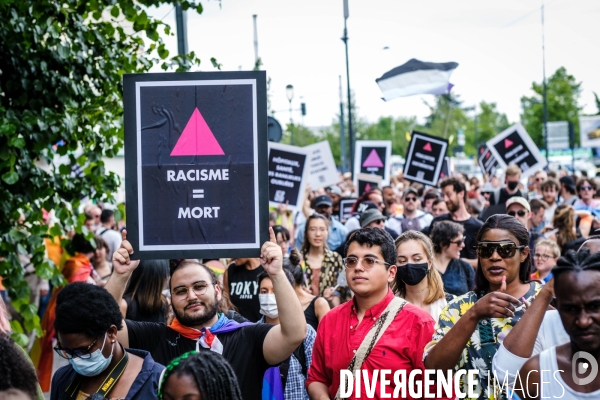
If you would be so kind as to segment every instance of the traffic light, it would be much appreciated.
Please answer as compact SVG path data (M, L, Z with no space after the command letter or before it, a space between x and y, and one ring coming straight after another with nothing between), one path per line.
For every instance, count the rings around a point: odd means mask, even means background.
M305 103L301 103L301 112L302 116L306 116L306 105Z

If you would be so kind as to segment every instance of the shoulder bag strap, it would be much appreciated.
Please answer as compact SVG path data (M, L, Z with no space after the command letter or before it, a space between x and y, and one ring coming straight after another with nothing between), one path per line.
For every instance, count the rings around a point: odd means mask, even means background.
M395 296L378 319L363 340L350 363L348 369L354 374L355 371L360 369L363 363L385 331L393 321L397 315L407 303L405 300ZM340 388L338 388L335 398L335 400L340 400Z

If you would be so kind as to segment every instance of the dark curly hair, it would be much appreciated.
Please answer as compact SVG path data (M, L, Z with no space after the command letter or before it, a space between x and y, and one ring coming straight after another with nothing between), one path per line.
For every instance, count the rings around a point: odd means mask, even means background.
M298 286L305 286L305 279L304 272L301 265L301 258L298 250L294 249L290 253L289 257L284 258L283 263L283 268L291 272L294 280L294 284Z
M573 250L569 250L565 256L559 258L556 265L552 270L554 277L555 285L559 284L559 277L568 272L578 272L592 270L600 272L600 253L590 253L589 248L584 248L576 252Z
M54 325L57 332L63 334L69 334L74 333L83 334L91 338L95 338L103 335L107 332L111 325L115 325L119 331L122 329L122 324L123 318L117 303L110 293L101 287L81 282L75 282L65 286L58 294L56 305L56 317Z
M450 242L458 235L463 235L464 231L464 227L456 222L450 221L440 221L435 224L430 234L430 238L434 245L434 249L436 253L441 253L442 249L446 247L450 246Z
M490 230L495 229L505 230L517 238L518 241L517 246L529 246L529 232L515 217L504 214L496 214L489 217L480 229L476 238L477 242L480 242L485 234ZM475 273L475 289L477 292L489 290L489 283L482 272L481 261L478 256L478 267ZM526 283L530 282L531 268L531 252L524 261L520 265L519 278L522 283Z
M33 399L37 398L37 375L32 365L26 358L25 352L18 349L16 344L8 335L3 333L0 337L0 391L4 391L10 389L18 389L28 394Z
M169 383L169 378L175 374L179 377L186 375L193 378L203 399L222 400L242 400L242 395L239 386L237 378L232 368L222 355L211 351L203 351L199 353L191 351L171 361L164 371L159 384L158 397L160 400L164 399L164 389Z
M386 265L386 270L391 265L396 265L397 261L397 251L394 242L394 240L388 232L379 228L362 228L364 229L359 229L350 234L345 244L344 253L348 255L348 250L351 243L356 242L361 245L366 245L369 247L376 245L381 247L381 251L384 261L390 265Z

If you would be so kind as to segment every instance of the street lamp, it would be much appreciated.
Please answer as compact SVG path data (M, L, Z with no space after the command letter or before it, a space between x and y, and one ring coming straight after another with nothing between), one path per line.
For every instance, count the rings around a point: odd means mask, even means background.
M295 144L294 143L293 138L293 132L291 128L292 123L292 102L294 95L294 89L293 85L289 84L286 87L286 95L288 99L289 103L290 123L290 127L291 145Z

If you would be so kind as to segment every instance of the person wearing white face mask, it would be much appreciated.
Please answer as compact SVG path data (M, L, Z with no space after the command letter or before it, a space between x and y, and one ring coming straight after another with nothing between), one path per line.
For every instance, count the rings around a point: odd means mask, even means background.
M113 399L157 399L157 388L161 372L165 368L154 361L147 351L126 349L117 341L117 331L122 329L122 317L118 305L112 296L104 289L90 284L77 282L68 285L61 289L57 297L55 326L57 334L57 344L54 350L62 357L69 361L69 365L59 369L52 378L51 400L66 399L82 400Z
M270 397L267 399L282 398L276 396L276 391L281 390L286 400L308 400L309 398L305 388L305 383L307 376L308 367L312 361L312 352L316 336L316 332L308 323L306 337L300 346L296 349L288 359L281 363L280 367L271 367L266 371L264 379L269 385L263 384L263 400L265 400L264 391L265 387L271 387ZM258 276L259 290L260 313L264 316L256 323L267 323L275 325L279 325L279 316L272 282L267 273L265 272ZM294 280L290 271L283 269L283 271L293 287Z

